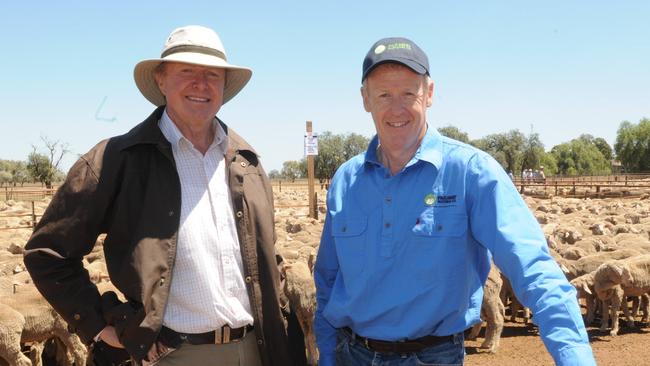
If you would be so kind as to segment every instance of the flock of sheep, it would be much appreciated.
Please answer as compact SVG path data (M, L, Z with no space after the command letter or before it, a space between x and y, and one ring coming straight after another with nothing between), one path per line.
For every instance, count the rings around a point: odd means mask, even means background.
M526 201L545 233L551 252L577 291L585 310L585 324L590 325L599 319L603 331L611 328L609 334L614 337L619 331L619 312L623 312L628 327L648 326L650 281L650 199L645 196L640 199L610 200L571 199L559 197L541 200L525 197ZM44 352L56 360L59 365L91 365L86 349L77 336L68 332L67 325L38 294L22 264L22 249L30 233L29 229L0 230L0 364L21 365L41 365ZM312 219L305 216L306 193L297 189L276 193L276 228L278 235L277 249L285 259L284 276L285 294L292 302L305 333L308 359L311 364L317 364L318 356L312 326L315 309L315 291L312 272L324 219ZM513 295L508 281L493 267L485 286L482 317L487 324L482 345L489 352L497 352L505 315L528 322L530 316ZM101 236L93 252L86 257L86 267L99 288L105 290L112 288L106 274L102 250L103 241ZM6 218L12 214L20 214L31 210L31 203L0 201L0 228L23 226L26 219ZM480 335L481 324L470 332L469 338ZM37 209L42 211L49 201L37 202ZM322 217L323 209L322 197L319 204Z

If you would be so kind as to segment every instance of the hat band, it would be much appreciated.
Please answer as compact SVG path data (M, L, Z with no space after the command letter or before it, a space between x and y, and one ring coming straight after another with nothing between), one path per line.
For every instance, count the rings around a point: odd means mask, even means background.
M217 57L227 61L225 54L222 52L213 48L206 47L193 45L181 45L175 46L170 48L166 50L161 54L161 58L164 58L170 55L175 53L186 52L199 53Z

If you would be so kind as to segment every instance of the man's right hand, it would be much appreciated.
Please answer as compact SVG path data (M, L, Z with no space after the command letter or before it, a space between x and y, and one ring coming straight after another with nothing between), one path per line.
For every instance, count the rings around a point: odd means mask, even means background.
M116 348L124 348L124 345L120 342L114 327L108 324L101 332L99 338L104 342L110 346Z

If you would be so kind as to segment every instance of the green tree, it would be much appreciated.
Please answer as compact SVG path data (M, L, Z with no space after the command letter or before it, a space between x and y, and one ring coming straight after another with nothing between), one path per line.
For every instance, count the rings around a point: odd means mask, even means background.
M293 182L296 179L304 177L302 176L301 161L284 161L282 169L280 173L282 178L289 180Z
M553 154L549 152L544 152L541 156L540 161L539 163L540 167L544 167L545 176L551 176L557 174L558 169L556 160Z
M332 177L340 165L351 158L365 151L370 140L366 137L355 133L345 134L336 134L326 131L319 135L318 142L318 155L314 158L315 166L315 177L322 181L327 181Z
M36 146L32 145L33 150L28 157L28 161L27 168L34 180L38 181L45 185L48 188L52 188L52 182L64 179L65 174L59 170L59 166L64 156L69 152L67 143L63 143L58 140L52 140L45 136L40 137L48 152L47 155L38 153Z
M469 144L470 140L468 134L462 131L457 127L450 125L437 128L438 132L444 136Z
M539 137L539 134L535 133L531 133L526 139L523 146L522 159L522 169L530 169L537 170L541 164L542 158L545 153L544 146Z
M613 157L613 152L612 148L607 142L605 139L599 137L594 139L593 142L598 150L600 151L603 156L606 160L611 161Z
M636 125L627 121L621 123L617 132L617 136L614 148L617 157L627 172L643 172L650 171L650 119L643 118Z
M580 137L569 142L554 146L551 151L557 163L558 174L567 175L583 175L606 174L612 173L610 163L602 154L594 144L584 137Z
M277 169L272 169L274 170L269 171L268 175L269 179L277 179L281 178L281 174L280 173Z
M6 185L9 185L10 182L12 182L13 178L12 174L5 170L0 170L0 187L2 187Z
M518 130L512 130L506 133L492 134L480 139L472 141L472 144L478 148L485 151L494 157L503 167L506 171L519 172L522 163L524 148L526 141L525 135Z
M47 156L33 151L28 157L28 161L27 168L30 174L34 181L42 182L47 188L51 188L54 177L54 171L52 168L51 163Z
M366 151L368 147L370 140L368 137L359 134L353 133L345 135L344 142L344 154L346 161L357 155Z

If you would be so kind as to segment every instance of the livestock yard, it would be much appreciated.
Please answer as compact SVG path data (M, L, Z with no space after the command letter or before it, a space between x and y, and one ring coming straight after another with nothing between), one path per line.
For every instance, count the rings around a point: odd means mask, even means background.
M634 258L650 252L650 181L645 177L631 179L615 178L565 181L551 180L544 182L514 182L545 233L553 254L570 279L592 271L617 253L624 251ZM38 193L34 190L29 194L0 192L0 343L0 357L7 358L12 349L17 350L21 327L29 328L30 322L12 322L11 313L22 312L25 317L38 317L38 322L50 324L48 334L57 333L73 352L68 353L68 363L76 359L77 366L81 363L80 346L76 337L60 333L61 325L55 314L34 295L30 279L22 264L23 247L31 232L30 226L43 212L50 200L50 193ZM302 310L301 317L308 319L313 312L313 284L310 279L308 263L318 248L325 210L325 185L316 187L319 217L315 219L308 217L307 187L304 182L274 182L276 212L277 248L288 264L285 270L288 279L285 291ZM525 311L518 311L513 318L506 300L505 322L498 347L490 349L482 348L485 326L476 339L466 341L467 365L553 365L539 337L537 328L525 319ZM634 319L626 319L621 308L618 329L609 323L601 324L602 316L597 312L587 329L599 365L650 365L650 326L647 315L640 310ZM104 288L110 286L106 278L100 239L88 259L87 265L92 278ZM34 362L41 347L44 336L31 334L33 339L25 339L26 328L22 340L22 353L30 358L30 348L37 351L31 353ZM587 318L587 299L582 298L583 312ZM18 301L23 301L21 307L13 306ZM31 304L25 303L23 299L30 299Z

